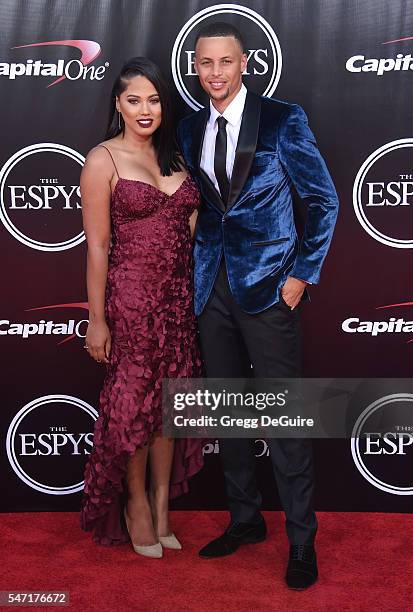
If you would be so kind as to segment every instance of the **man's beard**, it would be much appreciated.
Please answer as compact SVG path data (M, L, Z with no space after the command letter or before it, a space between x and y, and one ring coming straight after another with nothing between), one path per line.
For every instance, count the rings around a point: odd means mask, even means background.
M213 90L210 91L210 97L214 100L221 101L219 100L224 100L229 97L230 93L230 89L229 87L223 92L217 92Z

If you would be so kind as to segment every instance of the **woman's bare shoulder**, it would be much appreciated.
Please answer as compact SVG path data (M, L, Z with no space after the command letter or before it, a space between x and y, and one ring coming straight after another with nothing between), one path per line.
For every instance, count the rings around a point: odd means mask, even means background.
M103 146L97 145L91 149L87 155L85 161L81 174L81 184L85 190L88 185L91 189L106 187L110 190L110 186L115 174L114 162L113 162L109 153Z
M113 162L111 158L110 151L110 146L105 146L111 141L103 141L92 148L86 156L85 167L90 170L99 172L104 173L108 173L110 176L113 172Z

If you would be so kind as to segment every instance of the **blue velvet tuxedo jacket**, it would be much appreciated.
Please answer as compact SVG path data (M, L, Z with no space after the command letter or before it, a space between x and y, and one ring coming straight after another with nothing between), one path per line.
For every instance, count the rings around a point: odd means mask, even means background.
M178 141L189 171L197 183L201 193L202 201L195 234L194 261L195 314L200 315L213 288L222 256L225 260L230 288L235 300L244 311L252 314L265 310L279 301L280 290L289 275L313 283L318 282L322 265L330 244L338 210L337 194L326 166L317 148L314 136L308 126L306 115L300 106L258 96L248 91L243 113L230 187L229 199L226 208L210 179L200 167L203 138L210 109L205 108L183 119L178 126ZM298 240L293 216L292 185L308 207L307 218L302 239Z

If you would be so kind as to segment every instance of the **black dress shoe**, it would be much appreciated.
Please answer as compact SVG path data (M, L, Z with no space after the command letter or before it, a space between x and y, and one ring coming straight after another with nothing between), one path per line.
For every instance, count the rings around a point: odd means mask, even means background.
M289 560L285 579L289 588L296 590L304 590L316 582L318 575L317 560L315 550L313 545L290 545Z
M214 558L229 555L235 552L243 544L262 542L266 536L266 525L263 519L258 524L243 523L232 523L221 536L213 540L199 551L199 555L203 558Z

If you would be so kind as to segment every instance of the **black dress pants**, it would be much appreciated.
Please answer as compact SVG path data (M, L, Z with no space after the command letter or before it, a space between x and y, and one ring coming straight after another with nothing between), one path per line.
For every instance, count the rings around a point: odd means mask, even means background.
M207 376L211 378L293 378L301 376L300 327L298 308L291 310L282 299L279 303L260 313L254 314L245 313L236 303L229 289L225 265L222 264L209 300L199 319L201 350ZM280 438L266 440L269 446L274 474L285 515L287 536L291 544L312 544L317 530L317 522L313 507L314 478L311 439ZM220 439L220 453L225 479L231 522L257 523L260 519L261 496L256 484L253 439Z

